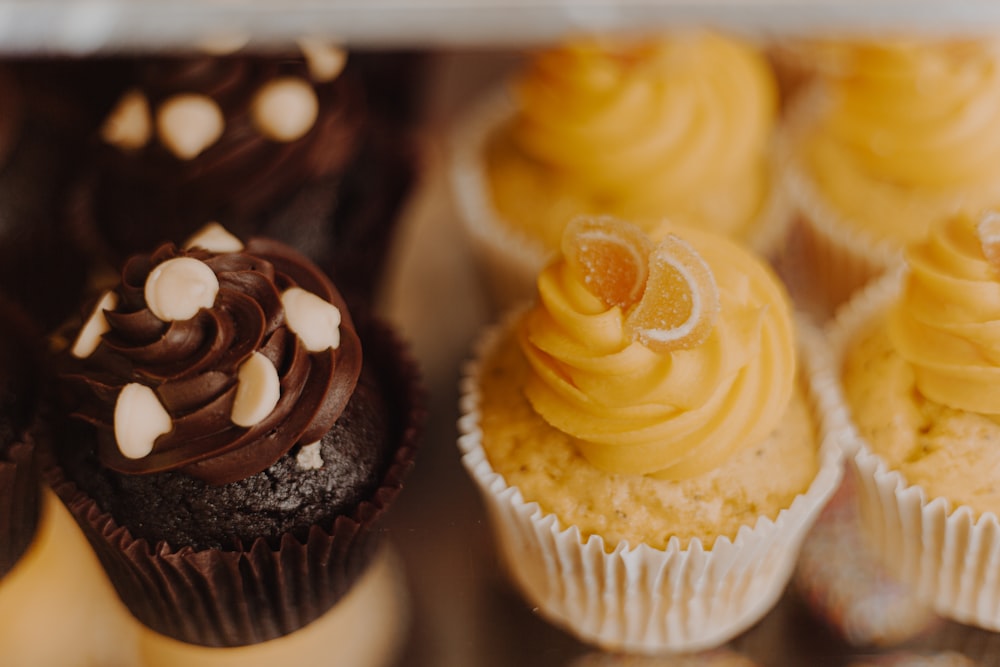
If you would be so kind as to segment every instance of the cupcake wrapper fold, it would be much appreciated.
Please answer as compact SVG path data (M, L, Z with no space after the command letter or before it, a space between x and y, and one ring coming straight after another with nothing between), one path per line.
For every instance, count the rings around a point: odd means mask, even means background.
M390 402L398 407L401 416L400 441L380 486L369 500L361 502L352 514L337 517L329 531L313 525L304 543L285 533L275 550L262 537L243 550L174 548L164 542L154 545L134 537L54 466L47 471L50 483L80 524L120 596L136 618L161 634L189 643L215 647L229 647L259 643L291 633L321 616L349 590L367 567L380 542L377 521L401 490L403 479L411 468L424 416L423 393L415 363L389 329L376 323L364 328L368 359L398 364L390 368L376 361L381 383L391 392Z
M489 139L496 130L514 116L515 107L507 87L497 87L478 100L456 126L450 138L450 162L448 167L451 190L459 215L479 262L482 278L499 313L533 295L536 276L551 257L540 242L520 232L502 219L493 202L483 157ZM772 153L773 184L767 201L754 222L752 236L745 241L751 249L768 258L775 258L783 245L792 217L792 201L785 189L780 174L776 148Z
M944 498L930 498L922 487L908 483L900 472L889 468L886 462L872 450L850 422L850 413L838 382L828 387L825 404L832 408L833 436L847 455L850 473L855 477L861 518L861 527L873 550L899 580L907 585L915 595L942 616L993 631L1000 631L1000 520L990 512L977 518L971 508L965 505L955 506ZM863 326L882 313L901 290L903 271L897 271L883 278L856 295L829 326L832 351L830 369L836 379L850 345Z
M41 491L38 465L36 461L34 444L30 436L24 436L23 441L11 444L4 459L0 459L0 579L13 568L34 538L40 515Z
M503 477L493 470L482 446L478 412L478 366L474 361L468 365L462 383L459 449L463 452L463 463L483 496L503 562L526 599L547 619L583 640L606 649L643 653L690 652L719 646L756 623L777 602L791 576L801 542L824 504L840 483L842 466L839 450L825 442L821 447L819 472L807 491L773 521L763 516L752 526L742 526L734 540L719 536L710 550L704 549L697 538L684 550L675 536L664 549L620 544L610 552L599 535L584 540L578 528L561 525L558 518L523 498L519 489L508 485ZM482 358L500 338L503 326L489 330L479 341L476 358Z
M902 249L889 241L872 236L836 212L823 196L796 153L797 138L818 107L824 104L824 96L818 86L803 93L790 110L787 121L778 141L779 164L783 165L784 187L796 212L792 235L795 243L790 243L783 258L783 264L805 299L828 314L847 301L853 293L902 262Z

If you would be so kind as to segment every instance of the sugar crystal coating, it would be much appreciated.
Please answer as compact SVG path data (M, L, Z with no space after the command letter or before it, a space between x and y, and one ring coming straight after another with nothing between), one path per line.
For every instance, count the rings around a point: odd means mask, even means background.
M648 347L663 352L694 347L704 341L710 333L718 316L720 305L718 290L712 271L698 252L684 240L674 235L668 235L656 248L650 258L650 273L642 300L627 318L627 325L635 337Z
M652 244L642 230L635 226L609 217L582 217L574 220L568 225L563 237L562 250L568 264L577 274L584 285L607 306L629 307L637 302L645 287L648 271L648 257L652 249Z

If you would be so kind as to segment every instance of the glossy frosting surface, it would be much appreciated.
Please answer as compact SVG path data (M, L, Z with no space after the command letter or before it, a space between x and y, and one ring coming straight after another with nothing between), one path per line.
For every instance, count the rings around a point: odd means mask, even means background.
M903 243L919 239L937 219L962 209L971 210L995 203L1000 196L1000 131L1000 51L991 41L890 41L845 46L841 73L826 77L826 94L801 142L806 167L825 198L845 219L875 235Z
M913 367L917 389L927 398L948 407L984 414L1000 415L1000 398L995 389L1000 379L1000 273L986 258L973 220L966 216L955 216L933 228L929 237L923 242L910 247L907 252L909 271L900 300L890 313L889 330L891 340L898 353Z
M620 307L604 307L560 260L552 264L538 277L539 304L526 315L520 328L521 346L532 368L524 391L537 412L550 424L574 437L581 453L594 465L609 472L652 474L669 478L686 478L715 468L740 449L755 444L772 432L786 410L796 374L795 343L788 299L775 277L759 260L723 237L687 229L681 233L712 267L722 303L719 317L706 341L694 348L659 354L632 339L625 327L625 315Z
M761 209L769 186L765 157L776 106L774 82L763 58L748 46L718 34L694 31L637 43L606 40L578 41L538 54L512 89L517 113L505 133L516 155L505 155L502 142L492 156L491 175L497 207L509 219L556 248L566 214L609 213L638 222L648 229L663 220L705 225L727 234L742 235ZM540 177L551 191L549 196L565 200L552 214L530 215L517 200L525 179Z
M119 472L141 474L177 469L214 484L230 483L266 469L296 444L308 445L320 439L336 421L353 392L361 367L361 346L345 305L326 277L300 254L277 242L253 238L242 251L215 253L197 247L186 251L166 243L150 255L135 256L123 267L116 308L103 311L109 327L91 356L71 361L66 377L81 389L78 416L98 426L98 453L103 464ZM193 258L207 265L218 278L219 288L212 307L202 307L190 318L163 322L148 308L143 291L148 278L162 263L177 257ZM123 387L132 383L151 388L171 419L172 429L156 439L151 452L135 459L124 456L114 434L115 403ZM281 293L297 286L340 308L340 347L310 352L287 323ZM233 404L237 398L241 366L256 353L274 365L281 392L272 410L250 427L233 424Z

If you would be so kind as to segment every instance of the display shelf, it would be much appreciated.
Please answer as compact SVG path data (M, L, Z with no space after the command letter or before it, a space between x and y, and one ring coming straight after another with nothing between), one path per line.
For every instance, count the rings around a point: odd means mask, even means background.
M981 31L1000 28L1000 3L984 0L947 1L941 0L851 0L843 3L837 0L286 0L225 0L162 2L150 0L1 0L0 5L0 52L11 54L39 53L80 55L127 50L144 51L204 46L221 48L253 42L260 49L287 45L303 35L323 36L353 46L379 47L414 46L504 46L543 42L577 31L635 30L683 24L704 24L759 33L808 32L818 30L866 30Z

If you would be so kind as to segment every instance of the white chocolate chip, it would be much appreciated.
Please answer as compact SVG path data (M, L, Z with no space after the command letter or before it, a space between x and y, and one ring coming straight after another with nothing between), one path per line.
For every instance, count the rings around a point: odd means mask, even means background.
M224 116L215 101L208 96L192 93L175 95L161 104L157 112L156 122L160 141L177 157L184 160L193 159L218 140L224 129Z
M152 389L142 384L131 383L123 387L116 402L114 413L114 433L119 449L124 456L131 459L143 458L151 452L156 438L172 430L172 424L170 416Z
M154 315L164 321L186 320L191 318L202 308L211 308L219 289L218 279L213 270L203 262L191 257L178 257L166 261L158 265L149 273L144 288L144 294L147 305Z
M72 356L83 359L90 356L96 349L104 333L108 331L110 327L104 313L105 310L112 310L118 306L118 299L115 293L108 291L103 294L86 322L81 329L71 349Z
M238 383L231 415L232 422L239 426L250 427L258 423L270 414L280 398L280 380L276 369L270 359L258 352L254 352L247 360L242 363L238 371Z
M241 240L224 228L220 223L212 221L203 227L186 241L184 245L185 249L197 247L216 253L229 253L242 251L244 246Z
M340 75L346 65L348 55L346 50L320 38L314 37L302 37L297 42L305 58L312 80L319 82L330 82Z
M299 287L292 287L282 293L281 297L288 327L298 336L306 350L314 353L330 348L337 349L340 344L340 334L341 314L338 308L318 296Z
M103 141L124 150L137 150L147 144L152 134L152 123L149 104L147 99L139 89L133 89L126 92L119 100L100 128L100 135Z
M324 462L321 455L321 441L318 441L301 447L296 457L296 463L299 469L304 470L314 470L322 468Z
M302 79L294 77L284 77L270 81L259 89L253 99L251 110L253 121L259 132L266 137L274 141L287 142L295 141L307 133L312 127L318 115L318 101L312 86Z
M219 56L231 55L244 48L250 41L251 37L248 33L235 30L231 30L227 32L217 32L206 35L196 41L197 48L202 52L210 55Z

